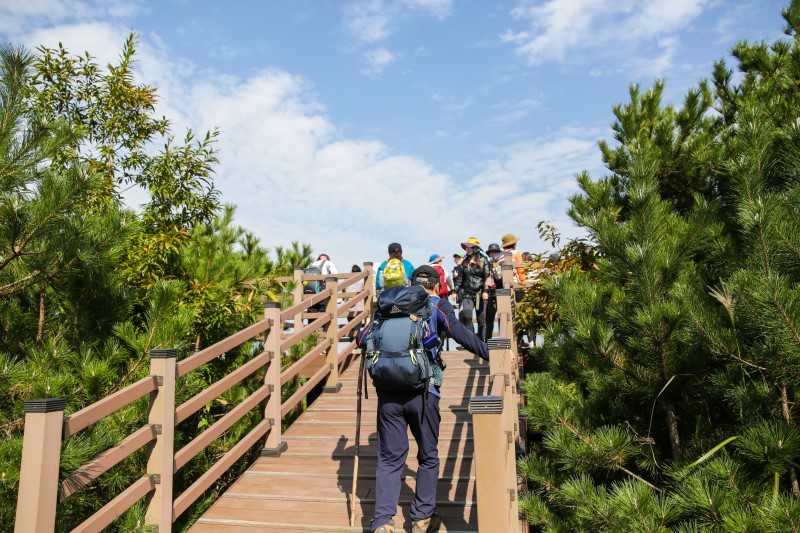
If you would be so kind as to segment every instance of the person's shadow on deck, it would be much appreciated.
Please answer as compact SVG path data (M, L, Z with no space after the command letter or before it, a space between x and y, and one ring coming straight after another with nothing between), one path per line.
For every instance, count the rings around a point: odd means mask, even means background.
M454 453L458 448L458 442L453 442L450 450L444 449L440 440L440 477L437 487L437 509L442 519L442 524L449 530L472 530L475 524L470 524L477 510L472 500L470 510L458 512L448 512L453 506L448 498L463 501L468 497L467 488L472 458L461 458L460 468L456 472L456 466L459 459ZM364 531L369 531L369 523L374 513L375 491L376 483L381 482L375 477L377 462L377 433L373 431L368 437L362 433L360 443L358 477L356 489L356 527L361 526ZM338 463L337 476L337 486L346 498L348 525L352 511L352 486L354 469L355 439L341 435L332 454L332 459ZM408 481L417 475L407 464L402 474L400 502L395 520L396 531L410 530L410 521L405 523L413 496L415 486ZM466 437L465 423L457 423L463 427L456 430L453 436L460 435ZM409 443L413 442L413 436L409 433Z

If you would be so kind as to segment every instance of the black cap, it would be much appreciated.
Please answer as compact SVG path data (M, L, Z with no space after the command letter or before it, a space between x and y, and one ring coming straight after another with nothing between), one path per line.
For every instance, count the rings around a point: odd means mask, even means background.
M440 278L439 274L436 269L429 265L424 265L416 268L413 272L411 278L413 282L419 279L428 282L432 281L439 282Z
M388 253L401 252L402 252L402 246L398 243L394 242L388 245Z

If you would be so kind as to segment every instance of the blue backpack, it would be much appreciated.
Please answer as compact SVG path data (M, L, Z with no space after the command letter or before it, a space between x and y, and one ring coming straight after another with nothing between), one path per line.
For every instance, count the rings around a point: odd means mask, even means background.
M366 367L376 389L386 391L403 391L426 390L433 377L430 352L425 346L435 341L438 345L435 333L431 329L431 302L428 294L421 286L394 287L383 290L380 294L373 325L366 337Z

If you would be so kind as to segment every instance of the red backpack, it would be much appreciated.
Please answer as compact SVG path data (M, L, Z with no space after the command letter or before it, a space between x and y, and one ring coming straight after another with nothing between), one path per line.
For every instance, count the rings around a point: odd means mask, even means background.
M440 281L439 282L439 292L438 296L442 298L447 298L449 292L449 288L447 285L445 272L442 266L438 264L434 264L433 267L439 274Z

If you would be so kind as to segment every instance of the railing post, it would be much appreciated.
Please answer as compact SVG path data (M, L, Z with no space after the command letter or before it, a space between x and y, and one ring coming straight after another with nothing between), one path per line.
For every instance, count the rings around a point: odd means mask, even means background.
M48 398L28 401L24 402L25 421L18 496L15 523L15 533L50 533L54 532L58 491L58 478L63 427L63 416L66 403L64 399Z
M303 301L304 289L302 281L303 271L302 267L295 267L293 273L293 277L295 285L293 292L293 305L296 305ZM295 333L302 328L302 311L295 314L293 318L293 329Z
M503 390L502 428L503 434L507 435L510 448L506 457L507 463L505 470L505 488L512 496L511 505L514 511L513 516L517 517L518 505L516 498L518 486L516 468L516 447L520 443L519 418L519 409L517 389L517 382L513 370L513 359L511 349L513 344L509 338L495 338L488 341L490 361L490 375L493 379L505 379L505 386ZM479 429L475 428L476 436Z
M336 393L340 391L342 386L339 380L338 352L339 346L339 328L337 307L338 279L335 277L329 277L325 279L326 285L326 290L331 290L331 296L326 307L326 311L329 315L331 320L327 327L325 336L331 342L327 353L326 362L330 368L330 372L323 390L326 393Z
M280 322L280 305L276 302L266 302L264 305L265 319L269 321L270 326L265 343L265 349L270 355L270 361L265 374L265 384L269 387L270 393L265 404L265 418L271 421L271 426L267 436L265 446L261 451L261 456L280 456L287 448L287 443L282 440L282 419L281 412L282 398L281 375L281 336L282 328Z
M504 395L476 396L470 399L469 409L473 422L474 445L478 530L482 532L496 533L513 531L512 527L518 519L518 506L516 500L516 491L510 492L505 474L509 466L515 471L515 457L514 448L504 427ZM504 379L505 375L492 376L492 380Z
M145 518L147 523L157 526L161 533L172 531L173 518L173 495L174 451L176 369L177 349L153 349L149 351L151 376L157 376L158 388L150 395L150 401L148 422L156 428L156 440L151 446L147 466L147 474L153 477L155 489L149 498Z

